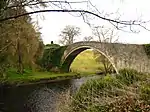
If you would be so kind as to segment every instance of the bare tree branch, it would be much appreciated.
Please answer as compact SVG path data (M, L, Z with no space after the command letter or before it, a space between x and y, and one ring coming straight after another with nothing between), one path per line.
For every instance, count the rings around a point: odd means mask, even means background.
M91 18L89 18L90 16L88 15L93 15L93 17L97 17L103 20L110 22L113 26L119 30L123 30L124 27L128 26L130 31L136 33L140 32L138 31L139 32L133 30L132 26L138 26L146 30L150 31L150 29L143 25L150 21L143 21L143 22L140 20L135 20L123 21L119 19L120 17L119 15L119 17L115 19L116 18L110 18L109 15L113 14L113 13L102 15L103 12L100 12L96 6L92 4L93 3L89 0L81 1L74 1L58 0L59 1L55 0L51 1L52 0L47 1L43 1L37 0L33 1L31 0L25 3L22 3L12 6L7 7L4 9L3 10L11 9L15 7L26 7L26 6L30 7L34 6L41 10L38 10L34 11L17 15L12 16L0 19L0 22L7 21L5 20L14 19L23 16L39 13L46 12L67 12L73 16L78 17L82 17L85 23L87 23L90 27L91 25L91 24L89 20ZM72 5L73 4L80 4L83 3L87 3L87 7L91 9L90 10L76 9L74 8L73 10ZM52 10L46 10L40 9L40 7L42 4L46 6L51 6L52 8ZM73 13L80 14L76 16L71 13ZM59 9L54 10L55 8L53 6L57 7ZM118 13L118 10L117 11Z
M103 17L95 13L89 11L83 10L38 10L40 11L36 11L25 13L18 15L9 17L2 19L0 19L0 22L2 22L10 19L14 19L19 17L33 14L44 12L74 12L87 13L95 16L101 19L115 23L125 25L133 25L140 26L146 29L145 27L141 25L137 20L137 23L134 19L134 21L119 21L112 19Z
M67 4L71 5L69 4L80 3L84 3L89 1L79 1L75 2L74 0L74 2L62 1L55 1L57 0L53 1L49 0L51 1L34 1L36 3L30 3L33 2L33 1L30 1L24 4L13 5L5 8L4 10L11 9L12 8L19 7L32 6L43 4L54 3L63 3Z

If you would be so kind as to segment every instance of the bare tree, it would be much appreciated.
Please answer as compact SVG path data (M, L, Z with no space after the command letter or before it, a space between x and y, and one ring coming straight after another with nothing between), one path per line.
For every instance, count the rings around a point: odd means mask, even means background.
M93 33L95 36L96 37L97 37L99 42L107 42L108 43L117 42L119 37L118 36L117 34L119 33L115 32L115 30L110 28L107 28L103 26L98 26L93 28Z
M75 40L75 36L76 38L79 34L80 36L81 31L80 33L80 28L75 26L69 26L71 25L66 26L63 30L63 32L62 30L60 35L61 39L59 41L61 44L66 45L72 44Z
M93 39L93 37L91 36L87 36L83 38L83 41L92 41Z
M96 37L98 37L98 41L100 42L109 43L117 42L119 37L118 36L116 32L115 33L114 29L106 28L103 26L97 26L99 27L95 27L95 30L94 28L93 32ZM94 50L94 55L97 62L103 65L104 68L102 69L105 73L109 73L114 72L113 66L112 65L108 59L103 55L98 52L99 51Z
M99 68L100 72L106 73L105 74L114 72L114 69L112 65L108 59L103 55L98 52L99 51L94 50L94 52L93 50L96 62L98 62L98 63L103 65L101 66L103 67Z

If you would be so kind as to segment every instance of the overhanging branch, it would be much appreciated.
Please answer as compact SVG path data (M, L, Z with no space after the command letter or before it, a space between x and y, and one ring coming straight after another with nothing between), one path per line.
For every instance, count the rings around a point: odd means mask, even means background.
M18 7L32 6L43 4L45 4L45 5L49 3L59 3L64 4L62 3L67 4L71 4L82 3L89 2L87 1L75 1L77 2L73 1L75 2L61 1L53 1L49 0L51 1L41 1L33 3L28 3L16 5L13 5L5 8L4 10L13 8Z
M134 26L132 25L137 26L139 26L149 31L150 31L149 28L148 30L145 26L144 27L140 21L134 21L136 20L130 21L121 21L117 20L104 17L101 16L95 13L85 10L64 10L60 9L62 10L41 10L30 12L25 13L18 15L13 16L4 18L5 19L0 19L0 22L7 21L5 20L15 19L23 16L30 15L38 13L47 12L73 12L86 13L97 17L103 20L108 21L112 23L116 23L118 26L118 24L123 25Z
M136 22L129 21L131 22L125 21L118 21L111 19L103 17L95 13L89 11L83 10L38 10L40 11L35 11L22 14L14 16L9 17L2 19L0 19L0 23L1 22L8 20L13 19L24 16L38 13L47 12L74 12L87 13L95 16L101 19L112 22L121 24L126 25L141 25L139 24L134 23Z
M123 21L118 19L106 17L107 16L102 16L101 12L98 12L100 11L96 8L97 7L93 5L90 0L76 1L59 0L52 0L42 1L36 0L34 1L30 0L30 1L26 3L22 3L17 5L13 5L5 8L3 10L11 9L14 8L19 7L23 7L27 6L29 7L36 6L36 8L38 7L37 11L30 12L24 13L23 13L19 15L8 16L4 18L1 18L0 21L1 22L8 20L17 18L23 16L39 13L46 12L67 12L72 15L71 12L78 12L80 15L76 17L80 17L82 16L85 23L86 23L90 26L91 26L90 22L89 22L86 14L92 15L97 17L103 20L110 22L113 26L119 30L122 30L123 28L128 26L130 31L132 32L136 32L130 27L133 26L138 26L146 30L150 31L150 29L148 29L145 25L149 22L150 22L150 21L143 21L144 22L137 20L133 20ZM89 11L88 9L72 9L71 4L76 4L79 3L87 3L95 9L94 13L93 11ZM51 5L50 4L55 6L59 9L55 10L57 9L53 10L55 9L49 10L40 10L39 6L42 5L42 3L44 7L47 7L47 5ZM69 5L69 8L63 7L63 5Z

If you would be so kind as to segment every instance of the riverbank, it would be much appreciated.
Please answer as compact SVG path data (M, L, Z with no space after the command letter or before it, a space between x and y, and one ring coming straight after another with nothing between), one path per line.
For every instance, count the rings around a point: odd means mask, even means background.
M19 86L33 84L45 83L54 82L61 80L71 79L76 78L85 77L90 75L93 74L93 75L97 73L97 71L100 71L99 68L102 68L102 65L96 62L94 56L93 51L89 50L83 52L79 55L78 55L71 65L70 70L74 73L59 73L45 72L47 71L41 72L36 72L29 69L24 69L24 71L23 75L17 73L18 70L14 68L8 68L6 71L6 76L3 76L6 78L1 79L0 77L0 85ZM37 69L36 71L38 71Z
M1 78L0 81L0 85L3 86L21 86L28 85L39 84L43 83L58 82L56 81L71 79L85 77L91 75L91 74L84 73L78 74L80 73L61 73L45 72L34 72L30 73L26 73L22 75L20 74L15 74L17 73L9 75L5 78Z
M72 96L70 96L70 98L68 93L66 93L66 98L63 97L63 102L60 102L60 104L58 107L59 112L65 112L69 111L74 112L150 112L150 75L145 73L141 73L136 71L132 69L122 69L124 70L120 70L120 75L113 75L109 74L103 77L98 78L89 80L80 86L79 90ZM65 96L64 94L61 96Z

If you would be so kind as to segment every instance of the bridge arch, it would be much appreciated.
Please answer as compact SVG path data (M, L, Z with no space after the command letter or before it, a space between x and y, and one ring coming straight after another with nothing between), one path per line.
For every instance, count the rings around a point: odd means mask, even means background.
M150 62L150 58L147 53L144 46L143 45L131 44L112 43L108 43L92 41L88 42L82 41L81 42L77 42L69 45L65 47L65 48L61 56L60 63L60 67L62 71L68 72L71 64L77 55L81 53L83 51L87 49L94 49L100 52L100 54L104 55L110 62L118 74L118 70L126 68L128 68L136 70L139 72L148 73L150 73L150 68L149 70Z
M106 58L107 58L109 62L110 62L117 74L119 73L118 70L115 65L111 59L109 55L107 55L103 52L95 47L88 45L80 45L82 46L78 46L74 48L69 52L68 52L66 56L65 54L63 58L62 56L62 65L61 66L63 71L68 72L69 72L70 68L71 65L73 61L76 57L78 55L82 52L88 49L93 49L97 51Z

